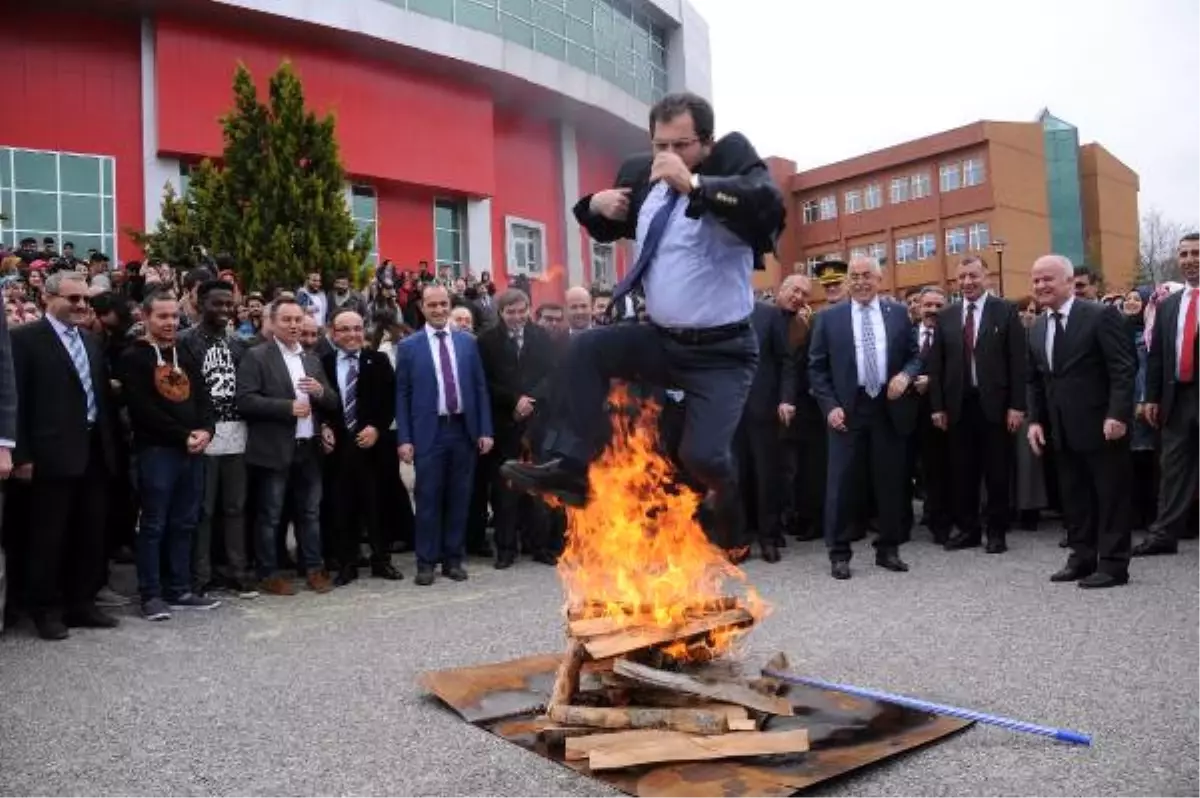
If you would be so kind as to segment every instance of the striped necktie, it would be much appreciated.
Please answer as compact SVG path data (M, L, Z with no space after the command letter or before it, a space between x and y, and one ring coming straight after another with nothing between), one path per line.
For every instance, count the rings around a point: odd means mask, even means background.
M344 415L347 429L352 431L356 429L357 421L357 383L359 374L358 359L357 355L345 354L348 364L344 400Z
M89 424L95 423L97 416L97 404L90 371L90 364L87 353L78 328L72 327L67 330L68 348L71 359L80 379L86 396L87 410L87 420Z

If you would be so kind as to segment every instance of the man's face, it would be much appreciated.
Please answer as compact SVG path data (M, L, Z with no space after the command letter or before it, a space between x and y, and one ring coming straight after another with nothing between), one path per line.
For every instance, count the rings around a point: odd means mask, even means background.
M271 328L273 336L287 346L292 348L300 340L303 321L306 316L298 304L288 303L278 307L274 318L271 323Z
M501 314L503 320L507 328L513 332L520 330L525 326L529 318L529 304L523 301L519 301L505 307Z
M585 292L569 292L566 301L566 314L569 325L572 329L579 330L588 328L591 324L592 304L590 296Z
M82 278L72 274L60 282L57 295L47 295L46 313L65 325L72 326L82 326L86 324L90 314L90 307L88 299L88 287L86 281Z
M320 274L315 272L309 274L307 280L307 287L309 291L316 291L320 290L322 282Z
M474 333L474 319L469 309L465 307L454 307L450 314L450 321L453 325L455 329L465 332Z
M960 293L967 302L975 302L982 296L986 289L986 282L987 276L980 261L971 261L964 264L960 264L957 270L957 280Z
M1177 257L1181 273L1190 286L1196 286L1200 279L1200 240L1192 239L1181 241L1178 246Z
M855 302L869 303L877 296L882 277L869 261L863 260L856 260L851 262L847 276L850 293Z
M62 249L62 253L63 257L68 258L72 258L74 255L74 246L71 244L65 244Z
M592 314L593 318L600 318L605 316L611 303L611 298L604 296L597 296L592 301Z
M252 320L261 321L263 314L264 305L262 301L257 299L248 300L247 307L248 317Z
M235 310L235 304L232 292L224 289L210 290L205 296L202 308L203 320L209 327L220 328L225 327L233 317Z
M20 251L23 253L33 255L36 251L36 242L31 241L21 242Z
M439 330L445 327L449 318L450 308L449 293L443 286L432 286L425 289L422 298L422 312L428 324L434 328Z
M921 309L921 295L919 293L908 296L906 302L909 313L910 320L916 322L922 318Z
M1034 297L1042 307L1057 309L1069 298L1074 289L1078 297L1076 279L1067 274L1061 262L1055 259L1043 257L1035 261L1031 274Z
M462 278L458 278L453 281L453 286L455 293L460 294L460 295L464 293L467 287L466 281Z
M145 322L147 331L152 339L159 344L168 345L174 345L179 321L179 308L176 300L163 298L154 301Z
M919 297L918 305L921 319L926 326L931 326L935 323L937 314L945 307L945 297L939 293L930 291L923 294Z
M847 284L846 280L840 280L834 283L823 284L826 299L828 303L833 304L841 301L847 297Z
M696 134L694 121L690 112L684 112L669 120L656 122L651 132L652 146L656 153L671 151L678 155L690 170L694 170L711 150L711 144L700 141Z
M363 348L364 338L364 323L362 317L352 312L344 312L338 314L333 323L332 338L335 345L346 352L357 353Z
M348 278L336 278L334 282L334 289L338 294L346 294L350 289L350 284Z
M304 314L301 325L299 339L301 345L306 351L310 350L316 346L319 340L320 334L320 329L316 320L308 314Z
M542 309L539 320L539 325L555 334L564 332L567 326L564 311L558 308Z
M1074 281L1073 290L1076 297L1093 301L1097 299L1099 289L1097 284L1092 282L1089 275L1081 275L1073 277Z
M40 319L42 315L40 310L36 304L32 302L25 302L23 306L24 315L27 321L32 321Z

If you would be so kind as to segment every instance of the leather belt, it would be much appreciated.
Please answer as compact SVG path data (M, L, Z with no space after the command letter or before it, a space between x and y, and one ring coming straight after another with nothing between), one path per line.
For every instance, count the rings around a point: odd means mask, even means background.
M715 327L699 328L671 328L651 323L660 333L683 345L703 345L717 343L737 337L752 328L748 319Z

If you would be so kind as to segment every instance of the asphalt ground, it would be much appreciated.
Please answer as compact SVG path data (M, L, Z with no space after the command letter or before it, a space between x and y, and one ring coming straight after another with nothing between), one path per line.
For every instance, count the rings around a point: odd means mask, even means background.
M468 725L421 692L416 680L420 671L489 662L561 649L560 592L553 569L526 561L503 573L472 561L470 582L416 588L411 557L400 557L407 579L397 584L368 579L330 594L229 602L212 613L177 614L167 623L150 624L128 610L118 631L76 630L65 643L42 643L27 625L0 637L0 794L167 794L608 795L608 789ZM1197 545L1188 541L1179 556L1134 561L1130 586L1091 592L1046 580L1065 560L1054 530L1012 534L1007 555L941 551L922 532L902 553L913 567L909 574L893 574L874 567L869 549L858 543L852 581L834 582L819 543L791 544L781 564L748 563L748 573L775 611L752 635L748 655L759 663L777 649L788 652L797 671L1092 733L1096 744L1088 750L983 726L815 790L825 795L1197 795L1198 626Z

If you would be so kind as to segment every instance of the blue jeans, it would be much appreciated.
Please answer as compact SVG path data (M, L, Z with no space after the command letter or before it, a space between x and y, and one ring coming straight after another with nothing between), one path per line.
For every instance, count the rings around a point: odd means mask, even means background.
M278 470L263 470L259 485L256 548L259 578L264 579L270 577L278 570L276 547L276 532L282 515L290 481L295 502L294 513L295 535L305 568L309 573L323 569L320 518L320 510L323 484L318 450L319 442L315 438L297 442L290 468Z
M138 469L140 496L142 510L136 545L138 581L142 601L163 596L164 591L160 581L162 550L165 545L169 583L165 593L171 598L176 598L190 591L190 567L192 539L197 527L203 491L204 467L202 455L192 455L181 449L162 447L149 447L138 451Z

